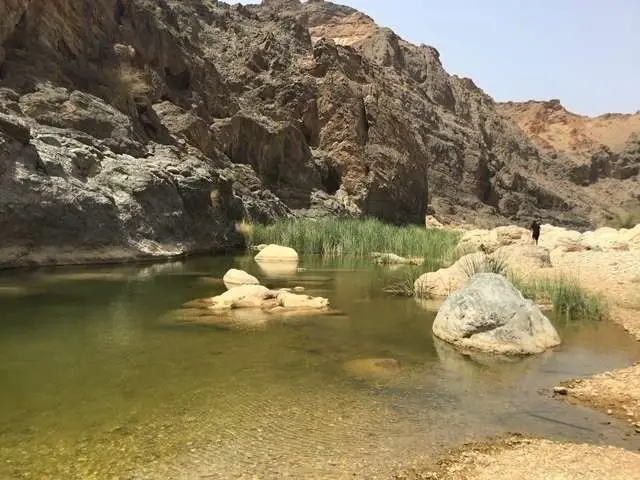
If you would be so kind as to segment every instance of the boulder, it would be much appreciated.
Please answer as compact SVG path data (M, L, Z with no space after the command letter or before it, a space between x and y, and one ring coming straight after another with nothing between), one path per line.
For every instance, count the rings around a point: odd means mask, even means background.
M260 263L269 262L278 262L297 263L299 259L297 252L291 248L272 244L265 247L255 256L255 261Z
M421 265L424 263L424 259L416 257L408 258L402 257L393 253L388 253L372 252L371 254L374 263L378 264L387 265Z
M444 226L435 216L431 215L427 215L425 218L425 226L427 229L432 228L442 229Z
M485 260L485 254L481 253L471 253L460 258L450 267L440 269L435 272L428 272L419 277L414 283L414 290L417 297L446 297L464 286L468 279L467 269L469 269L468 265L475 264L479 264Z
M582 235L581 242L587 249L594 250L610 251L615 250L620 251L629 250L629 244L624 230L619 230L609 227L605 227L592 231L586 232Z
M469 230L463 235L458 244L459 251L467 253L482 250L488 253L492 253L499 248L511 245L532 243L531 232L523 227L513 226L504 226L498 227L492 230Z
M186 307L204 308L224 315L231 310L242 309L256 309L264 312L276 314L292 312L297 313L317 312L328 313L329 300L325 298L296 294L283 290L270 290L260 285L243 285L235 287L216 297L204 301L198 300L188 303Z
M537 246L534 244L516 244L499 248L494 254L503 261L504 261L510 270L524 272L528 272L534 269L551 267L551 259L549 250L543 247Z
M259 280L255 277L242 270L235 269L231 269L223 276L223 281L227 289L231 289L237 287L245 285L258 285L260 284Z
M210 308L215 309L229 309L238 307L246 304L248 298L259 298L260 300L264 300L272 296L272 292L266 287L259 285L244 285L233 288L218 296L212 298Z
M487 273L474 276L464 288L453 294L447 299L439 311L433 324L432 329L435 336L458 347L490 353L509 355L523 355L540 353L560 343L559 335L549 320L532 301L525 299L519 291L505 278L500 275Z
M328 307L329 303L328 299L320 297L313 297L306 295L297 294L284 291L280 291L276 297L278 305L286 309L323 309Z

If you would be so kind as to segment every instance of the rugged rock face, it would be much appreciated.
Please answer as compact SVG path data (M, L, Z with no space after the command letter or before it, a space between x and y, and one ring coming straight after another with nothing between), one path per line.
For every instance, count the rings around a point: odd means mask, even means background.
M589 117L575 114L564 108L558 99L549 101L509 102L497 104L499 112L506 118L517 124L543 152L557 159L557 166L562 168L561 174L577 185L584 187L577 194L587 196L601 206L605 218L619 207L629 210L640 209L640 188L637 183L640 179L640 112L633 114L607 114L596 117Z
M4 0L0 8L0 265L133 259L209 250L241 244L233 223L244 218L261 221L292 214L308 216L373 216L395 222L423 222L429 203L439 219L460 222L498 223L511 219L527 221L532 217L581 227L589 224L585 215L599 204L566 194L567 180L553 176L553 162L496 111L494 102L470 81L447 75L434 48L411 45L357 11L322 1L269 0L258 6L231 6L214 0Z

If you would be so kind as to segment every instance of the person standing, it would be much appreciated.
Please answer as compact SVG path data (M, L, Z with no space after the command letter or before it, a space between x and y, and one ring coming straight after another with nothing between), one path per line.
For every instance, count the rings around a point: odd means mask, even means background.
M536 246L537 245L539 240L541 227L537 220L534 220L531 225L530 228L532 232L532 237L535 242Z

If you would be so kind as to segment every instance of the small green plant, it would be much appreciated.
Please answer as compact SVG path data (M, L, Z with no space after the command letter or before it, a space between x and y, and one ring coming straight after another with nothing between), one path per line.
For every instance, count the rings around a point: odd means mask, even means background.
M463 257L462 264L461 266L466 277L470 278L480 273L494 273L507 276L508 270L508 262L506 256L497 251L491 254L483 254L481 253L470 255Z
M407 257L420 257L425 259L425 270L436 269L454 259L454 252L459 239L458 233L441 229L427 229L417 226L399 226L391 225L375 219L340 219L332 218L316 220L288 218L279 220L269 225L255 224L250 226L251 235L245 235L248 246L273 243L294 248L299 254L317 254L327 258L335 258L343 256L366 258L373 252L388 252Z
M151 92L152 88L147 79L147 75L144 71L126 63L121 63L104 70L104 81L109 89L108 93L113 104L120 109L125 109L129 98L146 96Z

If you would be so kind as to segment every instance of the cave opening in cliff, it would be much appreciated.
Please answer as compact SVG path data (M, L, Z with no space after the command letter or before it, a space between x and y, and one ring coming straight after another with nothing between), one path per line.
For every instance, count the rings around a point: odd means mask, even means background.
M325 190L329 194L334 194L341 188L342 175L335 166L329 166L325 175L323 179L323 186Z
M165 76L166 82L168 86L171 90L182 91L188 90L191 85L191 75L188 69L185 69L179 73L173 73L170 68L165 68Z

